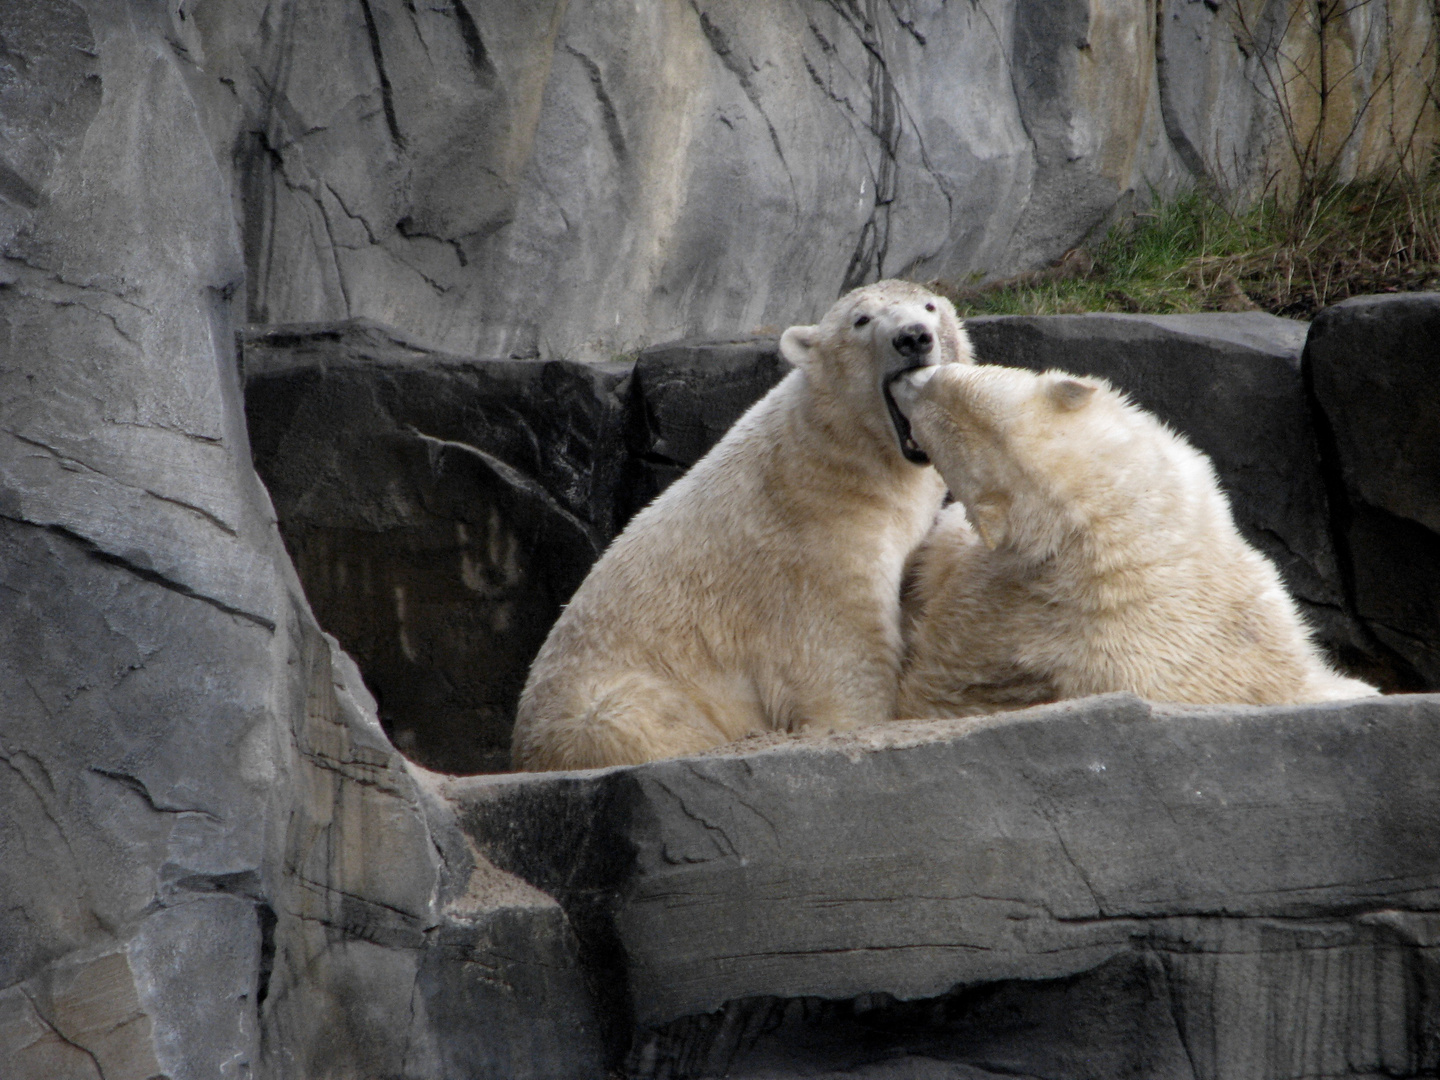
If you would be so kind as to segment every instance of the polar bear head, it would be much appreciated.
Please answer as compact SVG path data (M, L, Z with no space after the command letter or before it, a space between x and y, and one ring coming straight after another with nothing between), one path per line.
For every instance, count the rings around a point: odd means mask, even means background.
M857 288L838 300L817 325L789 327L780 339L781 354L832 400L845 403L855 414L875 427L892 429L903 455L921 465L929 460L909 436L908 426L890 396L888 385L899 372L944 364L973 362L970 343L951 302L914 283L892 279Z
M1136 494L1152 489L1151 472L1180 460L1186 468L1209 469L1208 462L1155 419L1134 406L1103 380L1050 371L1043 374L994 366L970 366L901 373L892 384L892 396L910 424L915 441L928 453L985 544L993 550L1003 545L1028 559L1047 559L1070 537L1092 530L1096 523L1131 514Z

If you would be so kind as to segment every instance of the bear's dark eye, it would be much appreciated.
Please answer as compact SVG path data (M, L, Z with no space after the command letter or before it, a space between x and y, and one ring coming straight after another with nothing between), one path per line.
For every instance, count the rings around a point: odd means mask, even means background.
M871 320L870 316L866 315L861 315L855 320L854 325L855 328L859 328L869 323Z
M924 308L929 312L935 312L937 307L932 303L927 303Z

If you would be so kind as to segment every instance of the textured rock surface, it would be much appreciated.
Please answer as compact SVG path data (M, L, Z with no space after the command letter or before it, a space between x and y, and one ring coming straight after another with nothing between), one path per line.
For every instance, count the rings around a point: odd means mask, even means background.
M0 340L0 1073L15 1080L446 1075L445 1062L490 1060L475 1076L594 1075L597 1045L564 915L532 890L476 885L507 878L464 855L464 841L425 798L379 726L357 670L317 628L279 538L270 502L251 465L230 316L244 274L229 177L208 143L209 113L173 37L183 26L152 5L39 0L0 7L5 106L6 126Z
M294 768L273 694L289 653L293 606L264 491L253 476L230 352L227 295L243 273L224 175L209 151L180 63L160 37L135 26L124 7L40 2L5 10L7 62L45 85L29 129L31 153L9 163L29 176L34 198L6 197L8 218L0 312L0 799L0 978L6 1041L0 1059L20 1062L23 1076L73 1075L198 1077L259 1064L261 1049L255 998L262 983L263 900L278 782Z
M205 0L185 5L172 33L205 75L217 114L215 147L235 160L245 225L249 316L262 324L370 317L437 348L468 355L595 359L665 340L785 327L854 284L891 274L962 281L974 273L1009 273L1053 258L1138 201L1202 175L1242 192L1271 181L1284 150L1264 67L1278 41L1301 64L1312 55L1297 0L1275 0L1252 12L1263 40L1238 48L1227 4L993 0L973 3L810 0L776 6L703 0L687 3L446 2ZM1388 85L1384 58L1422 68L1434 16L1425 0L1390 0L1395 28L1362 3L1332 44L1334 66L1355 65L1359 91ZM1342 170L1385 154L1387 123L1407 132L1423 96L1382 94L1345 143ZM1311 104L1295 102L1302 137ZM1332 124L1351 119L1336 105Z
M213 5L197 13L209 73L230 80L245 118L242 146L251 318L264 323L369 316L443 349L470 354L593 358L667 339L786 325L855 283L904 271L921 277L1009 267L1057 253L1105 217L1124 190L1174 177L1152 102L1149 22L1118 19L1086 54L1078 47L1091 23L1087 4L1068 4L1066 26L1053 29L1040 4L936 5L813 2L760 8L744 4L406 4L393 0L355 4ZM1045 125L1043 154L1026 133L1030 122ZM1025 212L1038 184L1048 199Z
M1440 400L1440 293L1357 298L1323 311L1314 324L1306 349L1307 373L1323 423L1322 434L1334 477L1332 498L1337 505L1338 534L1347 579L1357 613L1416 686L1440 687L1440 416L1434 404Z
M1440 698L1422 695L1304 708L1164 709L1117 694L986 720L887 725L810 743L773 737L770 746L609 771L454 780L446 789L474 843L497 863L558 896L582 935L582 949L623 992L607 1005L638 1032L631 1067L657 1075L715 1064L716 1044L729 1040L731 1075L745 1075L749 1047L796 1061L842 1051L841 1006L815 1003L807 1026L805 999L850 999L850 1015L886 1005L847 1063L859 1064L897 1050L1014 1075L1053 1076L1151 1075L1108 1068L1146 1055L1157 1074L1188 1077L1418 1075L1435 1066L1434 944L1440 916L1440 808L1428 772L1440 734ZM1040 981L973 994L963 987L1015 979ZM1025 1015L1055 1038L1017 1038ZM908 1014L885 997L933 1000Z
M590 565L627 518L701 456L786 370L772 339L730 343L678 343L646 351L635 361L594 366L542 361L469 361L424 350L373 324L345 323L252 332L245 343L246 405L256 465L272 496L283 536L320 621L360 663L392 739L416 761L451 773L506 769L514 705L534 654Z
M271 493L284 537L320 622L360 661L395 743L423 763L454 772L506 768L512 712L529 664L555 618L613 532L624 451L626 371L542 361L468 362L412 348L367 325L273 330L252 338L246 346L247 405L256 464Z

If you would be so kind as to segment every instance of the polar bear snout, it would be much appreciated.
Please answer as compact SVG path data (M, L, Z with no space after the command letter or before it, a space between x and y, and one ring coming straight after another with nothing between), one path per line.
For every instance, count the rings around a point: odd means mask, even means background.
M928 365L904 370L892 377L889 383L889 390L895 401L907 414L919 399L921 390L938 371L938 365Z
M914 438L908 414L919 399L921 389L939 369L939 364L907 368L893 375L885 382L884 393L885 399L903 457L915 464L928 464L930 459Z
M934 347L934 336L928 326L917 322L902 328L892 337L892 346L899 355L909 360L918 360L929 355Z

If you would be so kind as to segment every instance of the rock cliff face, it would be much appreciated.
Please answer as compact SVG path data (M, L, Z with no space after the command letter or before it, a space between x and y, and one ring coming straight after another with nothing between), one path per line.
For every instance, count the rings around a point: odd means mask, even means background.
M360 671L322 626L358 655L394 737L421 759L479 770L503 759L508 705L533 644L599 547L779 375L772 348L751 338L652 347L689 333L723 337L812 315L848 283L886 273L959 276L1047 258L1102 222L1144 181L1168 185L1192 165L1176 146L1249 139L1268 117L1203 4L1165 7L1166 83L1155 74L1154 9L1138 3L487 4L390 0L32 0L0 5L0 1068L5 1079L595 1077L622 1065L641 1075L858 1069L874 1075L1424 1076L1435 1064L1433 700L1404 697L1349 709L1154 715L1133 700L1091 702L978 730L948 728L600 774L451 781L410 765L387 737ZM1318 320L1299 369L1294 326L1252 332L1151 323L997 324L986 348L1031 347L1074 363L1099 340L1122 367L1154 348L1176 364L1135 384L1225 450L1238 504L1336 638L1407 688L1436 685L1435 500L1421 424L1435 395L1433 299L1349 304ZM923 864L866 892L835 885L880 850L918 852ZM896 840L858 813L898 801L944 812ZM806 918L755 919L785 889L814 881ZM1286 432L1267 467L1263 441L1227 437L1247 423ZM1254 388L1253 398L1214 393L1207 366ZM1167 111L1183 67L1211 81Z
M1284 170L1287 141L1274 104L1280 94L1303 136L1314 109L1302 90L1314 37L1293 0L1250 4L1244 33L1226 6L1183 0L980 0L974 3L857 0L758 5L726 0L615 3L334 0L316 3L204 0L180 4L169 31L207 85L216 155L232 157L245 233L247 316L260 324L371 318L433 348L464 355L599 359L661 341L786 327L852 285L888 275L959 280L1042 264L1150 196L1199 179L1234 191L1253 192ZM1385 161L1387 130L1408 131L1425 99L1386 96L1390 73L1424 69L1434 12L1421 0L1389 0L1390 22L1362 4L1331 34L1330 59L1354 66L1354 77L1332 88L1327 147L1352 167Z
M0 313L0 1063L7 1078L452 1076L484 1061L491 1075L592 1075L598 1053L565 917L552 900L478 861L445 816L431 808L379 726L357 669L316 626L275 526L273 507L251 464L230 312L245 273L227 171L212 151L190 68L149 8L40 2L4 8L4 59L27 139L9 141L28 180L4 173L7 229ZM514 1013L516 988L542 1010Z

